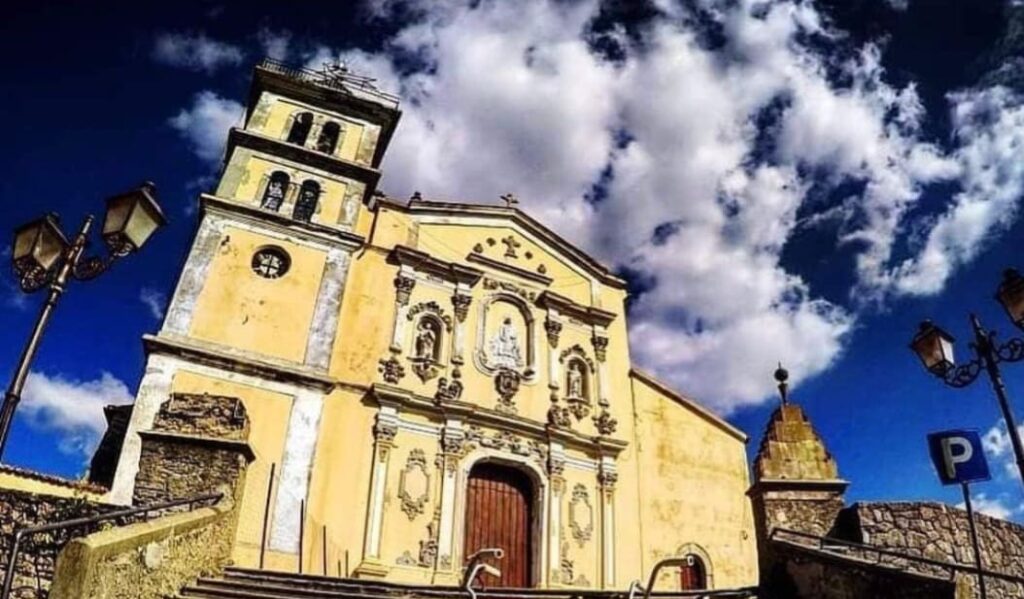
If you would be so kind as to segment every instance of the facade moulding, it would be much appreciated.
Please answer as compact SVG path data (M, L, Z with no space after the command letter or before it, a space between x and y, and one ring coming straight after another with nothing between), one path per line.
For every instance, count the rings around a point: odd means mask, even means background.
M574 318L587 324L602 327L606 327L614 321L616 314L612 312L595 307L582 305L570 299L545 289L537 299L537 304L543 308L556 313Z
M319 224L296 221L286 215L225 199L209 194L202 194L200 198L201 213L230 218L263 229L267 228L268 223L276 226L278 230L301 241L318 245L325 249L340 246L354 250L363 246L365 238L351 232Z
M388 261L393 264L410 268L415 271L436 276L457 285L472 287L482 278L483 272L477 269L456 263L444 261L433 257L426 253L409 247L400 245L395 247L388 253Z
M158 336L150 335L143 335L143 344L147 355L158 354L171 355L188 361L215 368L249 375L269 380L293 384L327 393L334 389L337 384L336 380L324 374L322 370L281 364L229 351L225 348L174 335L162 334Z
M479 220L481 224L492 226L507 226L512 223L524 237L548 246L564 254L592 277L602 284L619 289L626 289L627 285L625 280L613 274L603 265L519 209L499 206L422 200L415 200L405 203L390 199L378 200L378 204L415 216L422 223L440 223L457 216L463 222L469 217Z
M240 147L280 157L330 173L364 183L366 188L362 202L368 202L379 181L381 174L379 170L335 156L331 156L320 152L247 130L232 128L229 133L226 154L229 159L235 149Z
M569 448L585 451L594 455L616 457L630 444L624 440L598 436L591 437L569 429L553 428L539 422L477 405L459 401L447 402L439 406L430 398L417 395L395 386L375 383L369 390L370 397L380 405L391 407L397 410L424 414L445 422L454 418L467 425L476 424L500 430L506 430L532 439L559 443Z
M480 254L471 252L466 258L467 261L476 263L486 267L506 273L545 286L549 286L554 280L550 277L512 265L484 256Z

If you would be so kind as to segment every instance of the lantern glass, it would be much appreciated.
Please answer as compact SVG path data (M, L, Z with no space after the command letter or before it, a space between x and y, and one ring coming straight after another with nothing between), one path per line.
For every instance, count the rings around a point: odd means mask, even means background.
M37 270L48 271L53 267L67 247L68 243L57 223L53 215L48 215L23 226L16 231L12 255L16 271L20 274Z
M1015 325L1019 327L1024 327L1024 277L1015 269L1007 269L1004 273L1004 277L996 295L996 298L1006 311L1008 316Z
M155 198L155 187L150 184L145 184L139 188L108 199L106 216L103 229L103 236L110 250L117 255L124 255L139 249L159 227L165 224L166 220Z
M919 332L912 341L911 348L920 359L927 370L939 376L945 375L955 364L953 356L953 344L954 340L947 332L927 321L921 324Z

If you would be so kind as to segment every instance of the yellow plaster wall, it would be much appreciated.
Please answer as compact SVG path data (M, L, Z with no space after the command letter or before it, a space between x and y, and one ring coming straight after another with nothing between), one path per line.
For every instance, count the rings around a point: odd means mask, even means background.
M189 333L192 337L267 356L302 363L325 260L324 252L285 241L277 240L239 228L227 227L223 234L215 256L211 261L207 282L197 300ZM285 275L276 279L266 279L254 273L251 267L252 257L259 248L266 245L279 245L291 256L291 268Z
M234 552L236 562L247 567L258 564L258 552L262 533L264 510L271 464L276 464L279 474L293 397L252 386L186 371L177 371L172 381L172 393L201 393L238 397L243 402L250 420L249 443L257 457L249 466L246 474L244 493L240 509Z
M674 556L685 542L700 545L710 556L715 588L723 588L757 584L757 562L751 506L745 493L749 485L744 443L724 431L704 415L634 377L633 384L636 412L636 444L635 479L631 481L641 489L639 506L643 540L643 568L646 573L659 558ZM678 586L678 577L671 573L665 584Z

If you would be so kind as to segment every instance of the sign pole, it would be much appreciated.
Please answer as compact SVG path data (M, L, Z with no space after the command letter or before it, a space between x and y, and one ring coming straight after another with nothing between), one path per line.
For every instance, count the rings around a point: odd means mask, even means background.
M961 485L967 513L971 538L977 571L977 576L980 593L980 599L987 599L986 587L982 569L982 560L976 528L968 482L962 482Z

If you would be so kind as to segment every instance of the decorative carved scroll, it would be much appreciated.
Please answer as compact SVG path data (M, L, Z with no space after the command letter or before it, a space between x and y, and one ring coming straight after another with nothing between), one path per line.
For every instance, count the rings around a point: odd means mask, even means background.
M398 384L405 375L405 371L404 367L395 356L390 356L389 359L380 359L378 370L385 382L392 384Z
M404 306L408 304L411 294L416 282L413 278L399 274L394 280L394 285L396 289L396 300L399 305Z
M517 408L514 402L514 397L518 391L520 386L521 377L516 371L505 368L501 368L495 377L495 386L499 396L498 411L509 413L516 413Z
M452 320L451 316L447 315L437 302L433 301L419 303L412 307L407 314L407 320L413 321L422 313L433 314L444 323L446 331L451 332L452 328Z
M594 515L588 492L585 486L577 483L573 488L571 500L569 506L569 522L573 537L581 547L592 538L594 527Z

